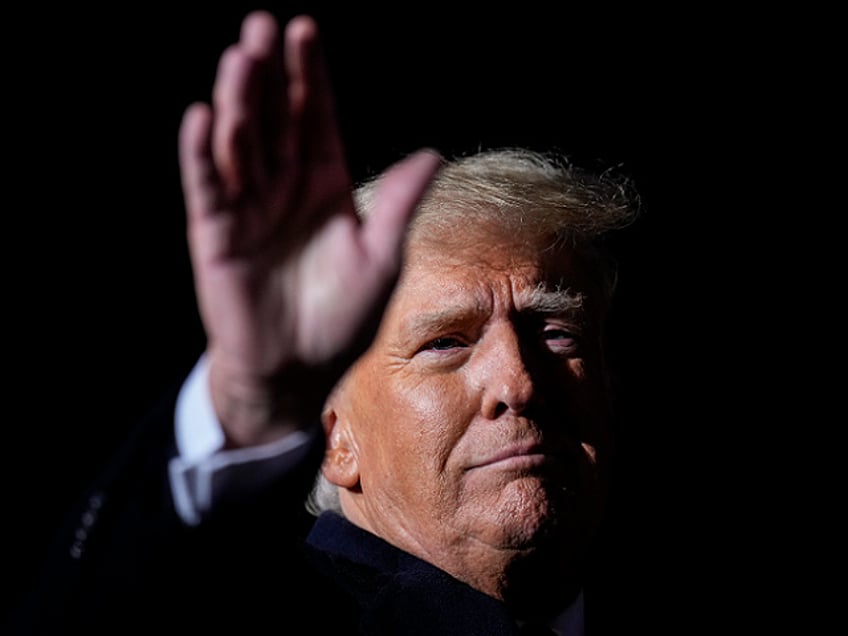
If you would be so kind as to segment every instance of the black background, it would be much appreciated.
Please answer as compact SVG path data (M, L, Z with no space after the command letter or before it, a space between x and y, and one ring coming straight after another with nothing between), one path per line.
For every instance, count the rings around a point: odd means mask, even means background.
M642 196L643 218L621 242L622 280L614 332L621 393L621 536L626 549L639 555L624 565L642 570L669 612L697 623L716 599L710 581L718 577L721 602L759 603L748 586L757 571L776 567L764 556L755 519L766 504L757 451L762 455L762 407L753 378L759 373L759 346L750 335L758 323L749 309L762 297L761 260L751 245L770 240L762 235L774 208L764 203L763 183L781 178L765 168L797 135L786 95L798 95L797 38L772 36L768 27L782 17L714 12L659 13L598 7L590 12L568 3L550 11L403 5L387 10L341 9L304 3L268 7L282 19L301 11L317 16L336 89L339 113L354 178L370 175L417 147L432 146L449 155L481 147L512 145L559 149L589 167L615 166L633 179ZM188 265L176 149L178 122L190 101L208 99L219 53L236 38L246 5L232 2L215 9L158 11L127 2L118 8L37 10L9 19L5 28L13 43L6 139L12 168L7 170L7 373L7 548L13 557L5 571L14 593L29 586L46 543L64 511L143 412L191 367L203 347Z

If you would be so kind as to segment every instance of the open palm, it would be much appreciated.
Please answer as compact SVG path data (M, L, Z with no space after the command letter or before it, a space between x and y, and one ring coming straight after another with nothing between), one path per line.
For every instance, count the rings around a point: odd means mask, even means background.
M439 155L423 150L398 163L381 176L374 209L365 223L357 216L330 87L314 23L308 16L292 19L281 34L271 15L257 11L244 20L240 40L222 54L210 104L197 103L187 109L180 131L180 159L188 222L188 237L200 312L207 335L213 402L220 419L236 443L255 443L276 435L316 408L348 362L364 348L398 272L405 227L439 165Z

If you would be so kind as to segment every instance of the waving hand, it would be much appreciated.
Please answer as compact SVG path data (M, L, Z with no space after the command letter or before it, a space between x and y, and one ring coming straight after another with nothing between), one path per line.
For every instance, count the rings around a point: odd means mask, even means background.
M239 41L222 54L210 104L198 103L187 108L180 130L180 162L188 222L188 237L199 307L207 337L213 403L232 443L239 445L263 442L305 423L302 418L317 414L320 404L342 371L366 345L398 273L404 234L409 218L439 166L439 156L425 149L394 165L381 176L375 208L365 223L357 217L331 90L315 24L310 17L295 17L281 32L272 16L258 11L245 17Z

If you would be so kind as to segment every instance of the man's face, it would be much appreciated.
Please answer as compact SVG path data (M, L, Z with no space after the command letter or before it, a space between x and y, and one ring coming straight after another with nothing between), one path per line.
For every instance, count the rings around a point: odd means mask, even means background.
M596 313L597 291L579 271L580 260L566 251L516 245L508 239L492 240L487 234L487 242L440 249L413 244L407 254L406 266L373 344L353 368L330 403L333 423L325 474L343 486L342 503L351 521L423 558L444 566L445 555L480 550L526 550L550 535L566 542L580 541L592 524L601 495L597 461L603 458L608 413Z

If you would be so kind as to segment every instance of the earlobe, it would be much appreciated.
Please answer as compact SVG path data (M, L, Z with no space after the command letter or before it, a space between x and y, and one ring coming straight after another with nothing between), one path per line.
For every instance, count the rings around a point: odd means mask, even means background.
M322 418L327 444L322 467L322 471L326 479L336 486L351 489L356 487L359 482L359 473L357 448L348 424L344 418L340 418L333 408L325 409Z

